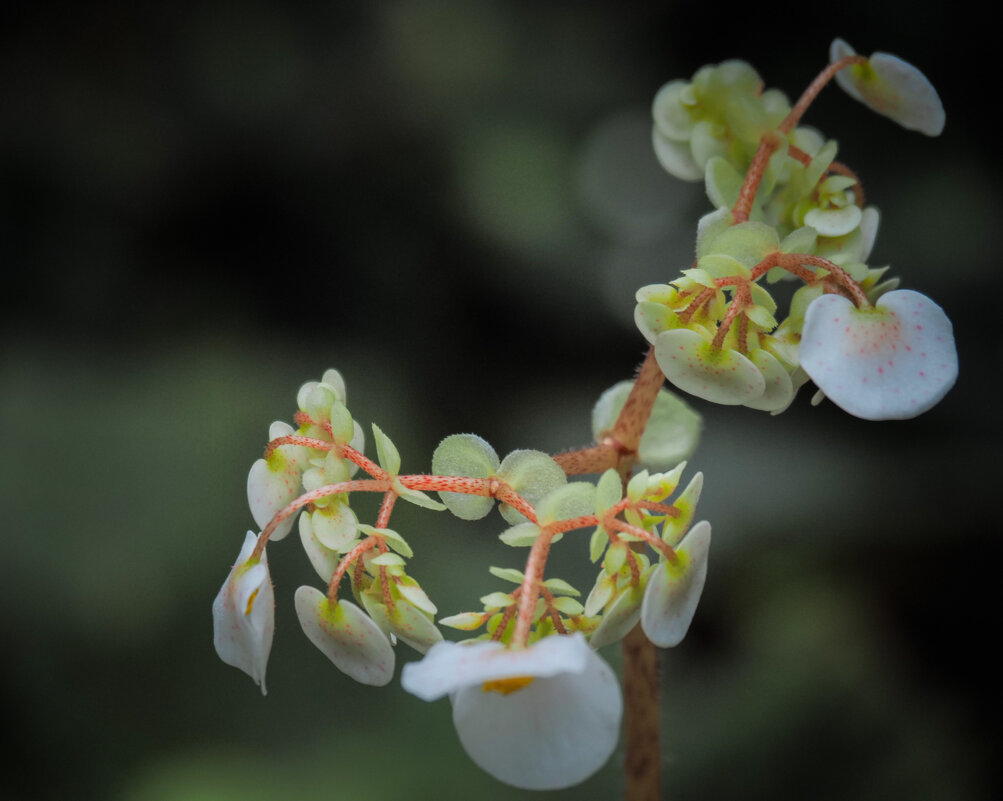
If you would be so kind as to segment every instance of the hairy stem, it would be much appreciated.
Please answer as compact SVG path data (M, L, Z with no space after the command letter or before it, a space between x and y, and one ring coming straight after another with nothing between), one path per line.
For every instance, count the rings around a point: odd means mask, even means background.
M657 658L655 646L648 640L640 626L636 626L622 641L625 734L625 801L658 801L661 797L661 766Z

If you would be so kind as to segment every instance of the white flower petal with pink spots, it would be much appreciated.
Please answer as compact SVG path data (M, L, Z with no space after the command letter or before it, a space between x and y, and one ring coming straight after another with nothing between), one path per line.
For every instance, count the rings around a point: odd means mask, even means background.
M263 530L278 511L298 496L302 489L302 474L307 465L308 450L302 446L283 445L276 448L267 460L259 459L254 462L248 475L247 492L250 510L258 527ZM277 421L271 425L269 435L271 439L293 434L293 428L287 424ZM285 537L292 528L294 515L281 523L271 535L271 539L276 541Z
M812 302L806 313L800 352L801 366L824 394L844 410L862 419L908 419L928 410L941 400L957 379L958 363L951 323L941 308L922 294L909 290L895 290L883 295L872 309L857 309L849 300L837 295L823 295Z
M393 677L395 658L390 642L374 621L353 603L341 599L332 607L324 593L311 586L303 585L295 592L295 608L302 628L312 643L342 671L360 683L376 686L386 685Z
M787 408L793 398L795 390L790 375L777 358L765 350L757 349L750 353L749 358L761 372L764 378L765 386L763 394L758 398L744 405L754 409L773 412Z
M748 358L734 350L714 348L712 342L691 329L676 329L660 333L655 339L655 354L658 365L668 380L681 389L703 399L727 405L747 404L761 397L765 391L766 383L763 374Z

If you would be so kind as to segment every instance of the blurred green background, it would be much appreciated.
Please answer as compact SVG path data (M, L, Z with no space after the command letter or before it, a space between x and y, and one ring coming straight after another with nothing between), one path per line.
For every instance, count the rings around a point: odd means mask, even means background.
M346 376L352 413L395 438L408 471L422 472L443 435L474 430L504 453L519 446L555 451L586 443L591 405L603 389L630 375L646 349L631 320L635 288L670 278L691 259L695 220L708 208L700 186L678 184L659 169L650 151L648 104L661 83L725 58L744 57L793 98L826 62L830 39L843 35L860 51L889 50L921 66L943 95L949 122L937 141L901 130L830 88L806 119L836 139L884 217L873 259L940 303L954 320L963 372L955 389L935 410L909 423L867 424L802 395L783 417L701 404L706 437L691 465L707 474L699 514L715 526L709 582L690 637L662 659L666 795L679 799L998 799L1000 692L991 644L998 636L1000 384L1003 363L993 291L1001 244L998 126L985 116L998 100L995 30L955 3L871 3L834 11L825 4L572 3L483 1L246 3L205 1L194 7L150 3L16 4L0 27L0 443L0 506L7 510L0 538L0 722L7 741L0 759L0 800L218 801L287 798L519 798L531 795L500 785L465 759L443 702L428 706L392 685L374 690L343 677L301 636L291 605L296 586L317 581L294 537L269 549L279 608L266 697L212 651L210 605L250 525L244 481L274 419L290 419L298 386L333 365ZM417 550L411 567L445 615L473 608L479 595L500 587L485 567L518 563L496 540L500 518L468 526L424 510L401 509L393 521ZM592 780L553 798L610 799L619 793L620 752ZM568 540L554 552L555 573L591 586L585 549ZM399 645L400 664L418 656Z

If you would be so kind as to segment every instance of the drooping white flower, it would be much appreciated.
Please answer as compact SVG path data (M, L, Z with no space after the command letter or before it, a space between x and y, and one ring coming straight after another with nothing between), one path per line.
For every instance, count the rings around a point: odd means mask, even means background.
M914 66L891 54L878 52L871 55L866 63L855 64L838 71L835 79L847 93L873 110L891 119L907 129L919 131L930 136L938 136L945 126L945 112L937 92L923 73ZM829 60L833 63L846 56L855 55L853 48L843 40L837 38L831 43Z
M260 559L250 560L258 536L249 530L236 562L213 602L214 643L217 654L226 663L245 671L261 688L262 694L266 694L265 674L274 632L274 592L268 571L267 556L263 550Z
M641 608L641 625L648 638L658 647L672 647L679 644L686 634L691 623L706 580L711 532L710 524L706 521L701 521L690 530L675 549L679 560L675 563L663 560L655 566L646 588Z
M859 309L840 295L823 295L812 302L806 313L800 348L801 366L826 396L846 411L860 418L872 420L912 418L936 405L954 384L959 369L951 323L941 308L926 296L911 290L895 290L885 293L873 308Z
M494 777L516 787L539 790L569 787L586 779L604 764L617 745L622 707L620 689L613 671L587 644L582 634L549 636L527 648L513 649L491 641L464 645L445 641L434 646L422 661L404 666L401 686L424 700L433 701L449 693L453 706L453 719L462 745L473 761Z

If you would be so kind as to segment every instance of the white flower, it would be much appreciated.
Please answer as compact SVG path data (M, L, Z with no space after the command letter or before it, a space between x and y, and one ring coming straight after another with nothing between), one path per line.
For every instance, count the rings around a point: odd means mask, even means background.
M525 649L512 649L491 641L464 645L445 641L434 646L421 662L405 665L402 674L402 687L428 702L450 693L453 706L453 718L461 744L476 764L499 780L524 789L557 789L577 784L596 772L612 754L618 740L622 706L620 689L613 671L587 644L582 634L550 636Z
M945 126L945 112L938 94L926 76L914 66L893 55L880 52L871 55L866 63L852 65L836 73L836 81L846 92L878 113L885 115L905 128L918 131L930 136L938 136ZM830 46L830 61L835 62L846 56L855 55L853 48L843 40L837 38Z
M871 309L859 309L840 295L824 295L813 301L806 312L800 349L800 365L825 395L850 414L868 420L909 419L933 407L954 384L958 371L958 362L950 320L939 306L922 294L909 290L896 290L884 294Z
M706 580L711 532L710 524L706 521L701 521L690 530L675 549L678 559L675 564L663 559L655 568L646 588L641 609L641 625L648 638L658 647L674 647L685 637L696 610Z
M262 694L266 694L265 672L274 632L274 592L268 569L266 552L262 552L260 559L249 561L258 537L249 530L236 561L213 603L214 643L218 655L226 663L245 671L261 688Z
M284 445L274 449L268 460L261 458L253 463L248 475L247 492L250 510L258 527L264 529L279 511L298 496L302 490L302 474L307 465L308 449L302 446ZM293 428L286 423L277 420L271 424L269 431L270 440L293 434ZM276 527L270 539L277 541L285 537L292 528L295 516L291 516Z
M310 641L341 670L360 683L382 687L392 679L395 661L394 653L389 640L376 623L354 604L342 599L332 606L324 593L311 586L300 586L295 595L295 607L301 626Z

